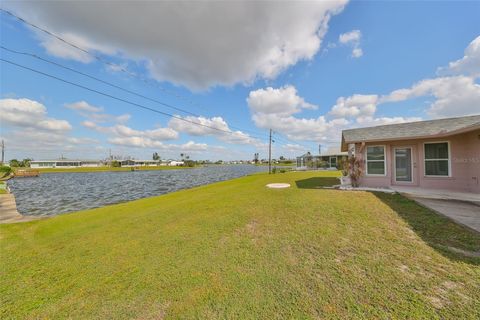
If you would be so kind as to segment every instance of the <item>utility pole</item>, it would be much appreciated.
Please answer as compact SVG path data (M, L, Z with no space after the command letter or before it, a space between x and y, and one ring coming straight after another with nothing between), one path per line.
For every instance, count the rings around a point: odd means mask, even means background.
M319 144L319 155L321 155L321 144Z
M4 141L2 138L1 153L1 163L3 166L5 159L5 146Z
M272 129L270 129L269 140L269 174L271 174L271 155L272 139Z

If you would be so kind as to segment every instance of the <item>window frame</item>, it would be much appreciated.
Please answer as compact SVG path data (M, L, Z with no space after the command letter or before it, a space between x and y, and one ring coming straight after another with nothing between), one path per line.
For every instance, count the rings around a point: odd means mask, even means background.
M366 145L365 148L365 167L366 175L369 176L373 176L382 177L387 176L387 154L386 145ZM382 174L372 174L368 172L368 162L381 162L381 160L368 160L368 147L383 147L384 152L384 157L383 161L384 165L384 173Z
M424 177L443 178L447 178L452 177L451 158L451 145L450 141L446 140L448 141L436 141L424 142L423 145L423 161L424 173ZM426 159L426 153L425 146L428 144L439 144L442 143L447 143L448 153L448 159ZM427 175L426 172L426 162L429 161L444 161L447 160L448 162L448 175Z
M329 159L329 167L332 168L332 161L330 160L335 159L335 166L333 167L337 167L338 165L338 160L337 156L330 156Z

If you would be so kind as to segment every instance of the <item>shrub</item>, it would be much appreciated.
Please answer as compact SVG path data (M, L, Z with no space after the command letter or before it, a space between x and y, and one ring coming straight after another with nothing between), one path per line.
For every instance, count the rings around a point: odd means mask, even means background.
M325 169L329 168L329 163L326 161L322 160L317 164L317 168L321 168Z
M112 160L110 166L113 167L119 167L121 166L120 162L116 161L118 160Z
M9 165L10 163L10 167L21 167L21 165L20 161L16 159L12 159L11 161L10 159Z
M184 166L189 167L194 167L195 165L195 161L191 160L185 160L184 162Z
M12 172L12 171L11 167L7 166L0 166L0 173L3 173L8 174Z
M346 159L342 159L340 163L340 165L342 176L346 177L347 176L349 175L349 162L348 158Z
M362 165L361 161L360 161L357 157L353 156L349 158L348 163L347 171L351 180L351 183L353 187L358 187L359 185L360 179L363 174Z

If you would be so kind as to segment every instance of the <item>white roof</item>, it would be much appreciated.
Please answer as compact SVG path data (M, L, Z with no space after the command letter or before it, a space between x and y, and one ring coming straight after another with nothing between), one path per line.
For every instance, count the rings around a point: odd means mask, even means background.
M34 160L30 161L30 163L47 162L102 162L99 160L88 160L82 159L84 160L74 159L58 159L56 160Z

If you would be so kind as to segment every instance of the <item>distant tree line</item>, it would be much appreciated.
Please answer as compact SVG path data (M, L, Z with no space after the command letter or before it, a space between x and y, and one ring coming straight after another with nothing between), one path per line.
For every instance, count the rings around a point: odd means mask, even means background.
M287 165L290 165L294 163L294 161L290 159L285 158L284 156L280 156L278 160L276 159L272 159L272 163L279 163ZM259 153L254 153L254 157L253 161L255 164L264 163L268 163L268 159L259 159Z
M32 160L33 159L25 158L27 159L20 160L14 159L10 160L9 165L10 163L10 167L30 167L30 163Z

